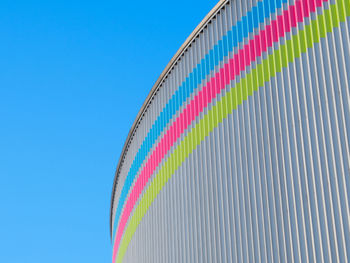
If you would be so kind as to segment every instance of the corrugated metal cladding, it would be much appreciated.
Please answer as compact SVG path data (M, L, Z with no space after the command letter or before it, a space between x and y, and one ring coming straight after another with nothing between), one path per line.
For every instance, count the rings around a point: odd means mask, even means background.
M350 0L238 0L224 1L204 25L159 85L156 95L145 104L147 108L129 140L116 175L117 183L113 190L112 217L113 262L282 262L286 261L319 262L350 262L350 256L350 144L350 43Z

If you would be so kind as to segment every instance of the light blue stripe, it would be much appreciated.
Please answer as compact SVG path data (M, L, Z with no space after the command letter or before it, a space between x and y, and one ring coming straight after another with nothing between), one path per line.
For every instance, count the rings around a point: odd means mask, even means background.
M182 105L194 90L209 74L233 49L235 47L247 37L249 33L253 33L254 28L259 28L259 23L263 23L270 15L276 11L276 8L281 8L283 2L287 4L288 0L265 0L260 2L250 11L229 31L226 34L205 56L189 75L176 91L164 108L152 126L138 151L132 164L122 189L115 215L112 240L114 241L115 233L117 224L128 193L138 171L153 145L163 130L169 122L175 113ZM224 40L224 48L219 52L222 42ZM200 72L205 72L205 74L200 75ZM209 61L213 61L216 63L209 63ZM257 17L260 19L253 19Z

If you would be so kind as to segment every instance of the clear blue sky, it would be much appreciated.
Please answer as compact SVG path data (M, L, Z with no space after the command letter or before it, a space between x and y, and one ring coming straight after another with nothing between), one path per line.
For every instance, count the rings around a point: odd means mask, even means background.
M73 1L1 0L0 7L0 248L0 262L8 263L75 262L111 262L112 248L109 233L109 213L112 184L115 170L123 145L133 121L152 86L168 62L186 38L216 3L215 0L135 1Z

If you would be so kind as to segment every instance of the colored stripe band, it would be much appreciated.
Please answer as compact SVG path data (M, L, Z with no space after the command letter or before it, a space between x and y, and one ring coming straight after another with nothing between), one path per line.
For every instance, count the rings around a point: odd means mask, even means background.
M242 102L242 97L246 100L248 95L252 95L253 89L248 89L246 94L242 93L242 88L249 87L255 87L255 90L271 77L275 75L276 72L280 72L282 67L286 67L288 62L292 62L294 58L300 56L300 54L306 52L306 49L312 46L313 42L317 42L320 37L324 37L326 33L322 25L318 33L318 23L326 21L323 25L327 26L327 31L331 31L333 27L337 26L340 21L345 21L344 13L340 12L340 17L337 16L335 5L331 5L331 11L326 10L324 14L318 16L317 20L312 21L310 25L305 26L305 29L301 31L285 44L261 64L243 79L241 81L234 90L237 91L237 94L232 90L225 95L220 102L211 109L209 114L204 117L177 148L165 163L156 177L156 180L162 180L162 186L165 182L184 160L189 153L184 155L183 159L175 160L174 156L178 156L174 152L180 152L188 146L189 142L194 141L196 145L215 127L235 108ZM132 218L125 233L124 240L127 240L129 230L135 220L135 216L139 215L138 211L142 208L145 202L149 202L147 208L156 196L154 191L156 186L154 180L143 197ZM265 75L267 71L263 75L263 68L270 65L272 68L270 76ZM210 128L202 137L200 133L206 123ZM233 104L228 100L237 98L239 103ZM118 257L124 253L122 248L126 241L123 241ZM151 201L147 201L152 193L153 191L153 197ZM209 122L210 117L216 116L217 118ZM168 174L164 174L167 169L172 171ZM254 82L253 79L258 80L260 82ZM222 105L226 109L220 109ZM166 180L162 179L166 175ZM288 56L289 61L285 60ZM155 192L159 192L157 188ZM142 214L146 213L146 209ZM347 2L347 8L349 3ZM274 68L274 63L276 63ZM214 113L218 115L213 115Z
M316 11L316 6L322 6L322 1L312 2L311 6L304 11L304 16L302 16L302 9L309 0L297 1L291 6L286 10L262 30L230 60L220 70L202 89L187 106L174 122L157 146L151 155L136 181L127 201L120 221L118 227L116 239L116 243L119 242L128 219L142 191L153 173L163 158L184 131L199 114L234 78L229 79L229 71L231 76L237 76L258 57L264 52L266 52L268 47L272 46L273 42L277 42L279 38L284 36L286 32L290 32L291 27L296 27L298 22L302 22L304 17L308 17L310 13ZM210 95L203 101L203 96L208 93ZM235 71L230 73L230 69Z
M136 155L131 166L123 186L119 199L115 215L112 234L112 240L114 240L116 228L128 193L138 171L146 157L161 133L170 121L174 115L198 85L200 85L214 69L236 46L246 38L249 34L254 32L254 28L258 28L261 23L278 9L282 7L282 3L287 3L289 0L266 0L259 3L254 7L230 30L218 42L192 71L168 102L152 126ZM211 59L215 63L208 63ZM222 45L222 52L219 52ZM219 57L214 55L219 53Z

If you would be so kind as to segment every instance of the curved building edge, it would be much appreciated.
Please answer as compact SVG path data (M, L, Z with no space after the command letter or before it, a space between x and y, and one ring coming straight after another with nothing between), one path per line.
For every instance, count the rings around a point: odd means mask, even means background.
M230 0L220 0L214 7L205 17L184 42L170 61L165 68L153 86L141 108L137 115L133 124L129 132L121 153L115 174L112 189L111 199L110 214L110 236L112 240L113 203L115 191L118 183L119 172L129 145L137 128L139 123L147 109L153 98L157 92L163 82L182 56L195 40L201 32L206 26L227 3Z

